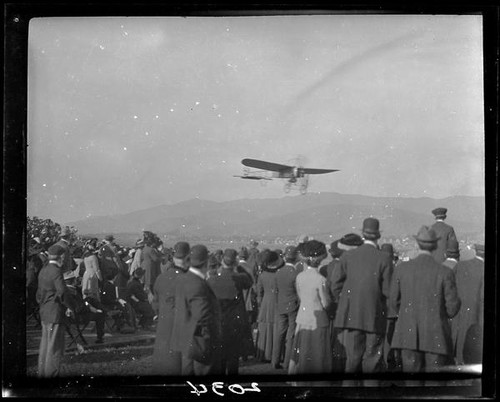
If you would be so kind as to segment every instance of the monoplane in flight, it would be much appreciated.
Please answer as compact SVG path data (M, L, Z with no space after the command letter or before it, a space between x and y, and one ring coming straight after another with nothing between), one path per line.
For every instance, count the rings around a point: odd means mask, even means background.
M301 194L306 194L309 182L309 175L314 174L322 174L340 171L336 169L321 169L307 168L300 165L287 165L253 159L244 159L240 162L247 167L243 169L243 174L233 177L239 177L243 179L256 180L272 180L272 178L286 179L284 190L287 194L292 188L292 186L297 186ZM272 172L270 177L266 176L266 172ZM259 170L252 171L248 168L253 168Z

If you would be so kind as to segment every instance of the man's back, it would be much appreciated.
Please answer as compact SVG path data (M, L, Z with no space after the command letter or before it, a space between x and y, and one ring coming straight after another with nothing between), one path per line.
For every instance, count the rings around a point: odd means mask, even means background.
M338 305L335 323L335 327L357 329L369 332L384 333L386 326L386 301L389 295L392 272L392 266L389 254L380 251L373 245L365 244L355 249L344 253L340 259L340 268L333 273L332 281L333 297L338 301Z
M451 269L436 262L430 254L421 254L414 259L400 264L397 268L391 289L390 305L393 311L397 313L398 317L392 343L393 347L447 355L451 354L451 334L448 319L456 315L460 307L460 300L457 295L454 275Z
M64 311L63 304L67 289L63 279L61 268L54 264L48 263L40 272L38 278L37 301L40 306L40 318L43 323L61 323L64 317Z
M276 272L276 283L278 290L278 306L277 304L278 313L285 313L297 310L299 306L299 302L295 284L298 272L292 264L287 263Z
M453 227L447 224L443 221L439 220L434 223L431 227L436 233L436 234L439 239L437 243L437 247L432 253L436 261L442 263L446 258L446 253L448 242L452 239L456 240L456 236Z

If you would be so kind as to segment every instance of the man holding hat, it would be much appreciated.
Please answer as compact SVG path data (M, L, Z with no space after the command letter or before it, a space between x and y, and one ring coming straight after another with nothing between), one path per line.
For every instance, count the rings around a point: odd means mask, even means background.
M386 328L386 305L390 290L390 284L392 273L392 263L388 254L379 250L377 242L380 237L379 222L376 218L366 218L363 223L362 234L364 238L364 244L343 254L340 259L340 268L334 272L332 280L333 301L338 303L334 325L339 331L339 342L344 346L346 355L346 364L345 369L346 373L363 372L367 373L380 372L384 369L383 356L384 339Z
M459 364L482 364L482 338L484 322L484 255L485 257L484 245L480 244L475 244L475 258L468 260L458 262L455 268L455 273L458 295L462 302L462 306L459 312L452 320L452 332L456 363Z
M432 209L432 213L435 217L435 223L431 227L435 232L437 237L439 238L436 249L432 253L432 254L437 262L442 263L446 258L445 254L448 247L449 242L452 240L457 240L453 227L449 225L444 222L447 216L447 209L440 207L433 210Z
M175 297L175 303L176 309L171 341L171 349L181 352L181 375L207 375L220 373L221 331L220 325L221 323L219 306L216 297L205 279L207 275L209 254L208 249L203 245L196 245L191 248L189 256L190 266L187 272L179 277Z
M454 317L460 309L460 303L455 282L455 276L450 269L435 261L431 253L437 247L438 237L435 231L427 226L423 226L415 237L419 248L419 255L414 259L401 263L395 273L391 288L390 305L392 311L397 318L394 334L392 340L392 348L401 349L402 367L403 372L432 372L449 363L453 353L451 331L448 319Z
M159 275L154 285L154 296L159 308L159 312L153 356L153 375L181 375L181 356L180 352L172 350L171 345L171 337L174 323L175 309L175 296L179 278L186 273L189 267L189 260L190 247L189 243L180 241L174 245L173 264L165 272Z
M296 319L300 302L299 301L295 284L297 276L299 272L295 269L295 264L297 260L297 251L296 247L290 245L285 248L284 255L285 265L276 272L277 298L277 312L276 316L277 326L275 334L273 353L271 363L275 369L283 368L288 369L292 348L296 325ZM283 360L285 367L280 367Z
M40 345L38 364L38 377L54 377L59 375L61 362L64 352L65 347L64 328L65 313L75 307L69 303L69 293L63 279L63 274L62 270L66 249L56 243L48 249L48 264L43 267L40 272L38 278L37 301L40 306L39 313L42 326L42 335Z
M238 266L237 251L233 249L226 249L223 255L221 268L217 275L207 279L208 284L214 293L218 301L221 313L221 366L222 374L233 375L238 374L238 362L240 356L247 356L253 353L253 344L250 327L248 321L242 291L251 287L253 283L251 275L242 268Z

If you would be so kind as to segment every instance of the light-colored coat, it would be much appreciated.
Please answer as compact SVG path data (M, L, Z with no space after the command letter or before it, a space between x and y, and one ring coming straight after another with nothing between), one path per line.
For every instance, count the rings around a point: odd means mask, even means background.
M296 320L297 325L302 329L308 329L312 330L323 327L329 327L330 321L326 310L331 302L326 284L326 279L320 274L316 268L307 267L303 272L299 273L296 279L296 287L298 296L300 300L300 304Z

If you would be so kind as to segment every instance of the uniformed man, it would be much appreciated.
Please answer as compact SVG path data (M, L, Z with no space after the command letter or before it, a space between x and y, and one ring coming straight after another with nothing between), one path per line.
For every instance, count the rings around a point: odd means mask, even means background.
M437 262L442 263L446 258L445 254L448 247L449 242L452 240L457 240L453 227L449 225L444 222L447 216L447 209L441 207L433 209L432 212L435 217L435 223L430 227L435 231L437 238L439 238L436 249L431 253Z

